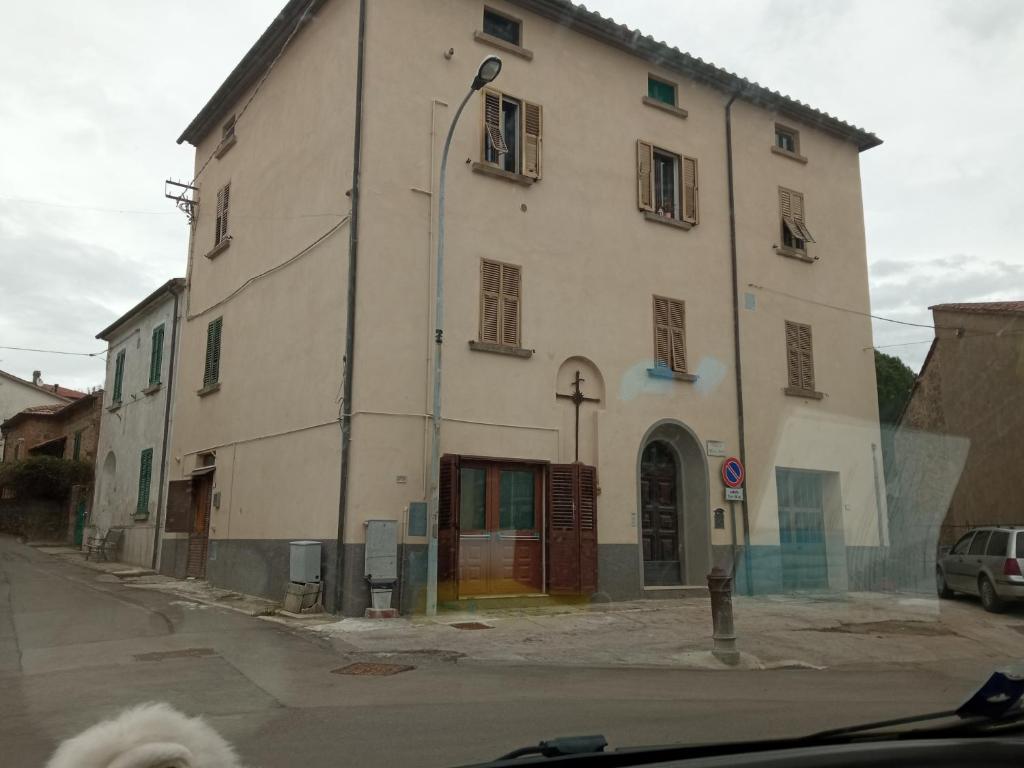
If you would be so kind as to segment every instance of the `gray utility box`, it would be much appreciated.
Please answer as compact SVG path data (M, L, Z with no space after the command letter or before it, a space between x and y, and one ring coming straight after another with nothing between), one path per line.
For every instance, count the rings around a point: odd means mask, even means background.
M366 541L364 575L372 583L393 582L398 579L397 566L397 520L369 520L366 524Z
M319 541L305 540L290 542L290 581L300 583L319 582L321 578L320 568L321 556L321 545Z

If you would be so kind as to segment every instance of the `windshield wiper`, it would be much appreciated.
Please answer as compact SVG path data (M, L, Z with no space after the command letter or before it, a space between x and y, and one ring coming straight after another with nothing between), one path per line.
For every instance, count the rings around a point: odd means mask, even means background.
M608 744L606 738L602 735L563 737L540 742L538 745L519 748L498 758L497 761L508 760L530 755L539 755L545 757L557 757L583 754L602 753Z

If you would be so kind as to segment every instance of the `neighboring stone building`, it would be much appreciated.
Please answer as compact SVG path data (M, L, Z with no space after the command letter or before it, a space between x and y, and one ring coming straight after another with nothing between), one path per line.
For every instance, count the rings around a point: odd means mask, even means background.
M95 490L90 525L99 532L118 526L125 529L120 560L149 568L155 565L155 542L162 510L166 448L171 417L171 398L181 302L185 282L183 278L175 278L165 283L96 336L108 343L105 408L99 439Z
M85 395L84 393L57 385L43 384L41 371L34 371L32 381L26 380L4 371L0 371L0 424L25 409L41 406L62 406ZM0 435L0 462L5 458L4 438ZM11 459L15 452L12 448Z
M936 335L915 384L894 438L895 470L888 479L894 552L903 549L902 560L914 563L913 575L930 589L937 547L951 544L970 527L989 524L1024 524L1024 301L940 304L932 307Z
M446 600L513 594L574 594L619 599L683 594L702 589L710 566L739 564L737 588L770 591L862 588L863 563L875 558L887 540L858 154L881 143L876 136L562 0L456 0L439 4L396 0L356 0L291 1L178 139L195 145L196 193L171 455L163 570L280 598L288 578L288 541L321 540L330 607L360 614L369 600L363 573L366 520L395 519L401 526L403 609L423 601L428 524L419 503L429 497L432 359L438 337L433 312L438 170L444 134L484 55L504 58L499 78L473 97L454 135L448 177L439 574ZM727 454L746 459L746 498L730 510L720 470Z

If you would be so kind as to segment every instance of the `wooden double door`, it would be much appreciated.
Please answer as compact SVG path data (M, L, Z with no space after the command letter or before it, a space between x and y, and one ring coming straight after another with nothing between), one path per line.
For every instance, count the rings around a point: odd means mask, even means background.
M679 506L678 480L679 474L673 450L663 441L655 441L646 446L641 459L641 535L644 570L644 583L648 586L678 585L682 583L682 545L680 526L682 511Z
M543 566L541 525L542 469L533 465L488 463L467 461L459 466L458 543L458 570L459 592L460 597L487 595L528 594L543 592Z

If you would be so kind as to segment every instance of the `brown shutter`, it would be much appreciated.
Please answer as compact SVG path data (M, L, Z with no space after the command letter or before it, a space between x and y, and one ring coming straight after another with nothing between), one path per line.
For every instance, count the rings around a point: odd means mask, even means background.
M642 210L653 211L653 176L652 172L653 160L653 145L637 139L637 174L638 196L638 207Z
M694 158L683 157L682 190L683 194L682 203L682 220L695 225L698 220L698 194L697 171L697 162Z
M679 372L687 372L687 367L685 336L685 303L677 300L668 300L671 341L672 369Z
M662 366L671 367L671 334L669 304L669 300L655 295L653 300L654 304L654 362L656 367Z
M800 363L799 340L799 333L797 324L786 320L785 324L786 346L787 378L788 386L796 388L800 388Z
M503 264L501 268L501 312L500 343L509 346L520 347L520 322L521 272L518 266Z
M168 488L164 530L170 533L190 533L192 525L192 489L193 483L191 479L186 479L168 482Z
M480 333L479 338L481 342L495 344L500 343L499 323L499 309L501 297L501 264L481 259L481 296L480 319Z
M483 115L485 143L489 140L494 149L500 153L506 153L508 149L501 132L502 100L502 93L486 88L483 93Z
M547 538L548 594L579 594L579 534L576 493L576 464L551 464L548 469L548 533Z
M577 469L578 480L577 484L580 536L579 562L580 594L589 595L598 590L598 551L597 528L597 472L595 467L578 464Z
M438 520L438 597L445 600L457 600L458 546L459 537L458 524L459 484L458 486L459 466L458 456L444 455L440 461Z
M524 118L524 137L523 174L531 178L540 179L542 175L542 133L543 123L542 106L528 102L523 102Z
M813 360L812 334L810 325L799 324L797 328L798 334L798 344L800 364L800 388L810 391L814 391L815 387Z
M793 235L805 241L813 243L815 241L806 225L805 218L804 195L801 193L790 191L792 203L792 222L796 231Z
M784 220L792 217L792 205L791 194L789 190L781 187L779 189L779 195L780 213Z

